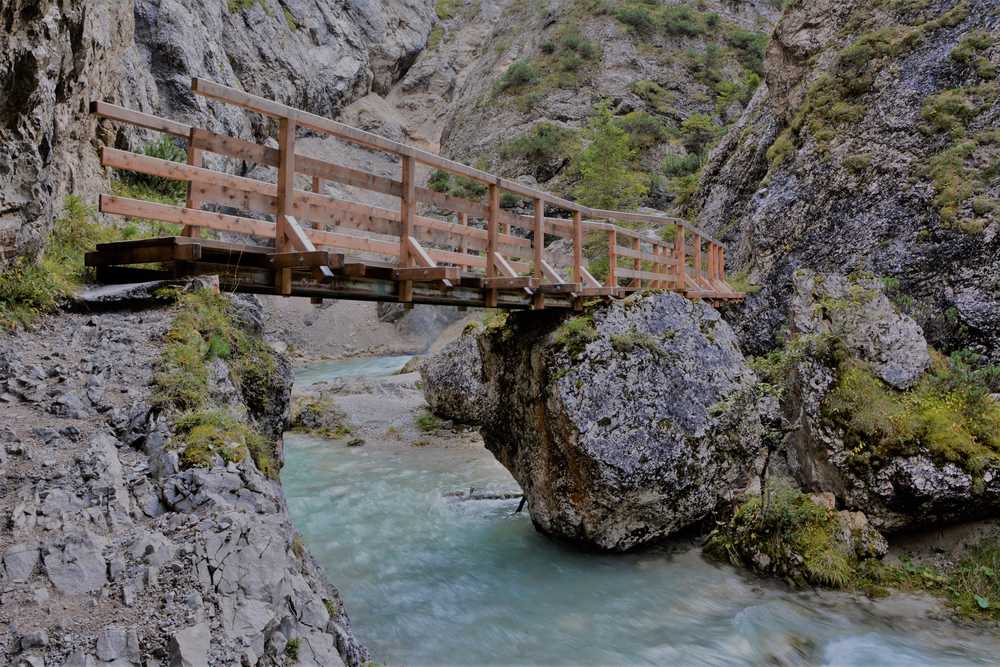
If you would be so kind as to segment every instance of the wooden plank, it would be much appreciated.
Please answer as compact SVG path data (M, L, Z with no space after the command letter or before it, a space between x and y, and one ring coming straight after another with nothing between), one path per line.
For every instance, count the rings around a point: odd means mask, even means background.
M497 276L496 258L498 249L498 231L500 209L499 200L499 189L496 184L490 184L488 192L489 196L489 213L487 223L487 230L488 234L487 247L486 278ZM489 288L486 293L485 302L488 308L496 307L498 299L497 291Z
M307 252L300 251L281 253L274 253L268 256L268 263L276 269L287 268L307 268L316 267L339 268L343 265L344 255L322 250L316 250Z
M173 243L165 243L158 246L109 247L85 254L85 266L92 267L131 264L140 264L179 261L198 261L201 257L201 246L197 244L174 245Z
M532 244L533 250L533 273L536 284L541 284L545 279L543 266L544 260L545 230L544 199L536 198L533 202L533 212L534 224ZM537 292L532 302L532 308L538 310L543 309L545 300L544 293Z
M523 288L530 289L534 288L537 284L534 278L529 276L496 276L492 277L487 277L483 279L483 287L487 289L521 289Z
M661 256L657 254L634 249L634 243L632 248L620 246L618 249L619 256L645 261L653 262L655 263L661 261Z
M459 267L422 266L424 267L397 268L394 272L394 279L401 280L420 282L446 281L445 282L459 281L461 273Z
M583 235L582 216L579 212L575 212L573 220L573 278L575 282L582 284L586 282L584 277L583 254Z
M545 294L570 294L575 293L581 289L579 284L575 283L544 283L537 286L537 292Z
M232 187L249 192L255 192L259 194L275 196L277 191L274 185L253 179L235 176L207 169L123 151L105 146L102 150L102 165L180 181L192 181Z
M676 230L675 239L675 288L683 291L686 287L686 265L685 230L683 226L679 226Z
M620 277L625 278L652 280L652 281L663 280L673 281L676 275L672 273L661 273L649 271L619 268L618 273Z
M468 216L479 218L487 218L489 214L489 209L487 205L464 198L436 192L426 188L419 187L415 190L418 201L431 203L438 207Z
M516 277L518 274L509 261L504 256L499 253L494 253L493 258L496 269L499 274L506 277Z
M609 261L608 282L609 286L617 287L618 283L618 276L617 269L618 259L617 229L613 227L608 232L608 253Z
M296 247L296 241L300 241L303 235L294 220L290 220L295 198L295 150L296 124L294 119L285 118L280 120L278 133L279 151L279 160L277 186L276 248L280 252L296 249L301 250L314 250L314 247ZM275 275L277 288L280 294L287 296L291 294L291 270L286 268L277 271Z
M399 263L400 267L407 268L414 266L416 257L411 251L411 246L416 243L413 239L414 227L414 220L416 215L415 172L415 163L412 157L404 155L401 164L401 175L402 188L400 204L400 211L401 221ZM412 301L412 294L413 286L411 281L402 280L399 286L399 300L404 303Z
M193 145L189 138L187 153L187 163L191 166L202 167L202 152ZM186 208L193 209L200 209L202 203L195 190L193 182L188 182ZM182 235L188 237L197 238L200 234L197 227L189 226L185 226L182 231Z
M587 297L602 296L612 296L618 294L619 288L601 286L599 287L587 287L580 289L575 293L579 296Z
M185 124L143 113L100 101L91 102L90 112L106 119L130 124L135 126L160 132L187 139L191 135L192 127Z
M297 152L295 156L296 171L313 177L313 184L318 186L317 181L326 180L337 182L393 196L400 196L402 185L399 181L303 155ZM192 143L199 148L214 153L273 167L279 166L279 150L201 129L195 129L192 133ZM322 194L317 186L312 192Z
M602 287L601 283L595 278L594 278L586 268L586 267L581 266L580 269L583 280L583 284L587 287Z
M565 281L561 275L547 262L543 260L542 266L544 277L551 282L563 284Z
M466 177L529 198L543 196L552 204L568 210L582 212L590 210L578 204L519 184L425 151L316 115L209 81L195 78L192 82L192 90L199 95L240 106L279 119L294 119L299 126L329 134L362 146L381 150L397 155L413 158L422 163L453 174Z

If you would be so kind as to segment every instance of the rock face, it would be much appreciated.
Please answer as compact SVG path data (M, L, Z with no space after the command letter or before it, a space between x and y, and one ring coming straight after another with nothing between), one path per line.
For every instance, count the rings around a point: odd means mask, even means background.
M101 179L98 156L91 146L96 122L89 115L88 102L98 98L114 98L121 72L121 60L132 40L132 3L113 0L73 0L58 3L29 0L5 0L0 5L0 125L0 263L12 255L31 254L40 250L54 216L60 212L63 196L76 192L95 192Z
M204 77L326 116L334 116L343 105L369 92L373 85L384 87L398 79L423 47L433 19L431 3L418 0L381 0L359 3L260 0L239 3L199 2L192 0L135 0L135 44L129 55L129 69L122 87L122 97L135 107L187 119L207 121L228 132L246 136L253 129L263 133L264 127L236 107L205 102L190 90L191 77Z
M486 405L481 417L481 432L487 446L523 487L532 519L541 531L609 550L625 550L692 525L742 494L761 465L763 431L756 392L757 380L739 352L733 332L714 309L673 294L655 294L616 301L569 321L549 313L512 316L504 328L492 328L480 338L486 382Z
M796 335L827 335L837 337L854 356L871 364L877 375L887 383L898 389L909 389L930 366L930 358L927 343L919 326L912 318L898 312L885 295L880 282L871 278L850 279L836 274L818 274L802 269L793 276L794 294L790 302L792 333Z
M475 330L464 332L462 336L450 343L437 354L424 361L419 368L424 388L424 394L431 411L441 418L467 424L478 424L485 401L486 388L483 376L483 362Z
M917 320L933 344L944 349L972 347L1000 360L1000 291L996 280L1000 267L1000 191L989 167L1000 157L994 129L1000 125L995 72L1000 64L1000 37L993 0L936 0L920 5L877 5L863 0L791 2L775 32L765 62L765 85L709 159L695 200L701 225L728 243L731 272L743 271L763 289L747 301L733 323L748 353L758 354L772 347L786 321L793 272L798 268L847 274L860 269L889 279L892 298Z
M304 0L266 0L203 2L192 0L71 0L61 3L6 0L0 4L0 91L0 238L1 262L13 254L31 254L41 249L54 217L61 212L65 195L77 194L93 202L104 178L96 148L105 143L138 148L161 135L97 121L89 112L89 101L105 100L199 124L238 136L263 139L269 131L260 118L232 106L207 102L191 93L191 77L205 77L324 115L334 116L342 106L376 88L382 91L402 76L424 46L435 16L430 0L376 0L372 2L308 2Z
M16 333L0 340L0 392L4 421L0 434L0 512L11 519L0 527L0 664L290 665L286 646L298 639L298 665L359 665L369 662L367 651L355 640L338 594L302 545L288 516L280 484L260 473L250 455L235 463L181 469L170 421L151 407L151 381L164 336L173 318L170 310L146 309L93 315L64 314L43 323L37 331ZM211 407L250 420L267 437L285 429L289 367L279 365L277 385L268 389L273 404L265 410L216 380ZM261 316L255 300L243 300L237 310L243 326L252 333ZM76 394L79 413L55 412L50 408L60 394ZM214 376L228 378L224 368L211 367Z
M793 478L807 491L833 493L841 507L865 513L878 530L897 531L959 520L971 520L995 515L1000 509L1000 466L995 455L975 465L961 459L945 460L935 442L951 443L927 423L938 415L936 406L925 414L920 394L900 392L924 379L930 360L921 331L909 317L897 313L887 301L877 282L799 271L796 275L789 319L797 326L789 343L791 366L783 403L784 415L791 428L783 454ZM844 424L851 416L839 414L830 400L836 390L846 394L857 411L865 409L864 401L872 401L878 419L916 421L916 432L906 436L906 443L886 449L880 442L889 426L878 426L880 432L859 436ZM886 387L869 396L866 385L843 380L852 372L856 378L872 377L871 383L885 382ZM947 413L945 429L955 429L956 437L965 427L958 423L960 417ZM933 392L943 406L952 399L945 387ZM886 395L892 403L873 403ZM843 348L831 356L830 346Z

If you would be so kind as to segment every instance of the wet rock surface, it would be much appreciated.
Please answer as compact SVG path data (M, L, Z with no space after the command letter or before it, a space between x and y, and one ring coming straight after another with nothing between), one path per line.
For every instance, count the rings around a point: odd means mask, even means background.
M360 665L369 659L366 650L354 640L340 598L300 543L287 515L280 485L261 474L249 458L217 468L180 470L169 424L150 407L151 379L163 336L172 319L169 309L87 315L65 314L45 320L35 331L4 335L0 342L0 391L4 421L0 436L0 511L11 520L0 527L0 662L6 664L289 665L288 641L298 639L298 665ZM262 428L281 428L278 417L258 414ZM274 403L287 411L286 388L274 388ZM52 407L69 405L66 395L76 396L71 409Z
M422 363L419 369L424 386L424 394L431 411L441 418L467 424L478 424L485 401L485 383L483 375L483 362L477 337L477 329L467 332Z
M522 486L534 524L542 531L609 550L625 550L692 525L746 492L762 462L764 436L754 374L745 364L732 331L713 308L673 294L649 294L612 302L566 323L556 314L512 315L505 328L495 328L480 338L486 382L486 395L480 428L486 445Z

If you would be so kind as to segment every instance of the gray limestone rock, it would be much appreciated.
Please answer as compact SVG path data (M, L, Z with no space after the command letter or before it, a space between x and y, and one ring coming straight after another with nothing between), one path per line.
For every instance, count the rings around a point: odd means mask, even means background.
M40 559L40 552L37 544L20 543L9 546L4 552L2 561L3 565L3 579L10 582L21 583L27 582L35 571Z
M432 412L439 417L461 423L478 424L485 396L485 385L483 377L483 364L478 339L474 331L469 331L447 345L438 353L426 359L419 368L423 384L424 396Z
M793 334L832 334L844 343L853 356L869 363L877 375L889 384L899 389L910 388L930 366L930 354L921 327L909 316L900 313L884 294L882 284L873 278L849 278L836 274L818 274L801 268L793 276L794 292L790 302L790 318Z
M92 533L84 530L70 533L43 547L43 561L46 575L60 593L71 594L89 593L101 589L107 581L107 564L102 554L104 541Z
M180 630L171 636L168 646L168 666L173 667L201 667L208 664L208 658L212 637L209 625L203 622Z
M524 488L533 522L540 530L607 549L624 550L688 527L744 493L761 466L764 449L757 378L747 366L732 331L713 308L673 294L649 294L601 305L589 314L565 321L558 313L512 315L504 328L494 328L481 338L487 387L480 429L486 445Z

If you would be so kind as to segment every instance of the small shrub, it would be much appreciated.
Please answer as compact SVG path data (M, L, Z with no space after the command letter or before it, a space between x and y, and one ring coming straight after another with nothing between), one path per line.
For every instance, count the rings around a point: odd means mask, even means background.
M754 498L741 505L730 522L713 531L706 544L705 553L715 558L750 568L766 569L766 573L785 577L801 586L809 584L846 589L856 581L857 557L836 540L837 521L832 511L815 503L807 496L793 489L778 489L769 492L766 499Z
M548 180L563 162L569 159L569 152L577 134L572 130L550 122L542 122L535 125L530 131L511 140L502 147L500 155L506 159L515 158L523 159L529 163L536 177Z
M180 181L129 171L121 171L118 178L138 188L143 188L157 195L167 198L172 201L182 200L187 196L188 184L184 181ZM186 162L188 154L169 137L164 137L143 147L142 152L146 156L173 162Z
M95 211L77 196L68 196L65 201L62 213L55 221L44 250L40 258L17 257L0 274L0 327L13 328L19 325L29 325L37 316L56 310L72 293L79 283L91 277L84 265L84 255L99 243L114 240L118 235L115 229L101 225L94 219Z
M970 96L963 89L950 89L928 97L921 110L921 117L930 124L934 131L941 132L948 132L954 136L959 137L964 134L966 124L978 114L979 110L978 106Z
M668 131L663 122L645 111L634 111L616 119L616 124L628 133L631 145L641 150L645 150L665 141L668 137Z
M663 168L663 172L666 176L672 177L686 176L697 172L701 165L701 159L697 154L691 153L686 153L682 155L667 155L664 159Z
M765 33L736 29L727 36L727 40L737 51L740 62L748 69L759 75L763 75L763 68L764 58L769 38Z
M618 9L615 13L616 19L623 23L636 32L643 35L647 35L653 32L655 25L652 15L646 9L639 7L628 7Z
M436 416L429 412L423 412L415 418L415 423L417 427L421 432L430 434L441 430L443 425L441 420Z
M672 5L665 8L663 16L663 23L665 31L669 34L683 36L696 36L705 32L704 21L699 14L686 5Z
M575 358L582 354L588 344L596 340L598 336L597 331L590 316L580 316L569 319L556 330L554 340L556 344L564 349L571 357Z
M536 82L539 78L539 74L537 68L531 63L523 60L514 63L509 67L501 78L498 85L500 91L507 91L512 89L521 88Z
M651 80L642 80L632 83L632 92L651 105L655 111L662 114L666 114L672 111L670 104L673 100L673 96L657 83Z
M287 641L284 652L286 657L294 664L298 662L301 642L301 639L297 638L292 638Z
M693 114L682 122L680 129L682 141L690 152L701 155L706 149L721 133L722 129L708 116L704 114Z

